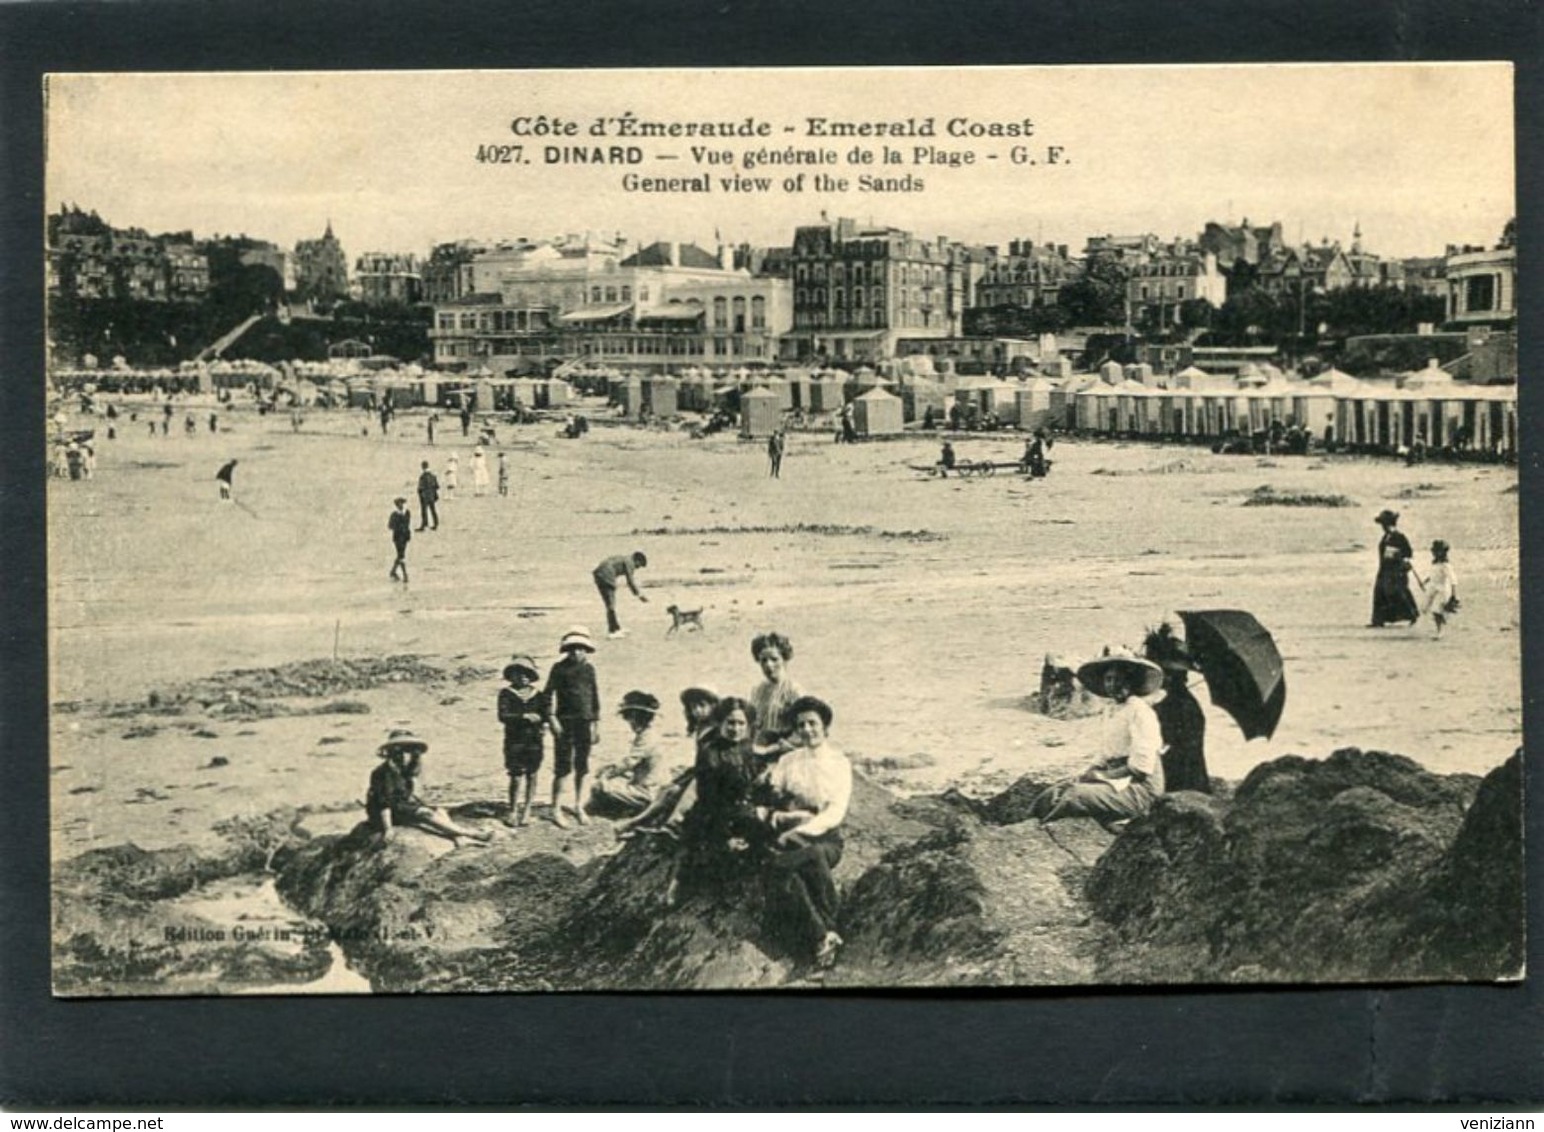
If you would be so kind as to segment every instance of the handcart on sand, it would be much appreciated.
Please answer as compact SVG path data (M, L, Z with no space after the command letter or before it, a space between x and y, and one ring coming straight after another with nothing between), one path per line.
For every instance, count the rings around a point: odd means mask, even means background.
M928 465L908 465L911 469L929 477L947 477L951 472L962 477L986 477L998 475L999 471L1029 475L1029 466L1025 461L957 460L950 469L941 462Z

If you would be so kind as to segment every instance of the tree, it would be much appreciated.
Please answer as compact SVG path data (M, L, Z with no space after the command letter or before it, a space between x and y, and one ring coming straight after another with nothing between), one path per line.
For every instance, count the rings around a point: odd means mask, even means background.
M1058 297L1070 325L1123 325L1126 320L1127 283L1130 275L1129 268L1110 257L1094 257L1088 261L1081 279L1063 285Z

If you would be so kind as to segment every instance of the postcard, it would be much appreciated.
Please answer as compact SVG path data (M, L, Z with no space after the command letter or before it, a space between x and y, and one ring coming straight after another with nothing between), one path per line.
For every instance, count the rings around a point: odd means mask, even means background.
M48 500L54 992L68 996L1362 983L1519 980L1524 956L1513 75L1507 63L51 75L46 80Z

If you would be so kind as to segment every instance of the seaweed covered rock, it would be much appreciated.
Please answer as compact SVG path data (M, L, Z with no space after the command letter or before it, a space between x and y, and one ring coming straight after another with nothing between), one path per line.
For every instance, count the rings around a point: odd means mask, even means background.
M500 839L486 846L455 850L449 841L411 828L400 829L386 842L362 823L345 836L316 837L288 857L279 874L279 892L292 905L320 921L377 991L449 990L464 987L495 990L541 989L548 978L536 955L543 952L546 935L578 898L581 866L563 852L559 832L531 826L527 835ZM597 843L611 835L597 830L587 840Z
M964 812L928 837L890 852L851 888L843 912L848 947L831 981L861 985L1062 985L1091 982L1094 974L1094 934L1090 929L1088 908L1079 895L1090 866L1112 839L1094 822L1045 828L1036 823L996 826Z
M1101 979L1118 981L1288 981L1447 977L1456 971L1435 964L1428 948L1417 945L1432 906L1437 880L1452 874L1451 855L1478 786L1472 775L1435 776L1404 756L1344 748L1322 761L1290 756L1254 768L1230 801L1185 794L1165 797L1103 856L1090 877L1087 897L1115 934L1101 960ZM1474 951L1464 958L1467 977L1496 977L1498 970ZM1485 836L1488 849L1520 856L1520 836L1503 852L1504 833Z
M202 853L187 847L148 851L130 844L90 851L64 862L55 871L52 912L54 990L61 995L213 994L257 986L283 986L309 982L326 972L332 961L321 936L298 925L281 933L261 932L210 914L196 896L225 880L262 870L265 852L252 842L227 843L214 852Z
M777 986L799 976L808 957L806 944L789 933L789 919L774 893L768 891L752 858L719 886L692 887L674 907L665 903L679 848L667 839L644 837L602 863L586 882L584 895L555 936L569 963L559 977L563 985L597 988L717 989ZM898 802L892 794L857 775L844 831L844 853L834 875L840 889L848 889L889 851L916 842L956 811L948 804L929 801ZM563 957L553 956L553 968L563 967Z

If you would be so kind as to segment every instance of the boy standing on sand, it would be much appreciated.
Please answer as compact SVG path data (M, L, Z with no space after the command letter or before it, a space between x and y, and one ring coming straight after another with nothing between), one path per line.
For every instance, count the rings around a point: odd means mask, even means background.
M219 485L220 500L228 502L233 500L233 480L234 470L239 460L233 459L224 464L215 475Z
M570 774L574 774L574 811L579 824L586 824L582 802L591 749L599 740L598 726L600 701L595 671L588 657L595 649L587 629L577 625L561 639L560 648L563 656L551 669L544 692L549 718L555 737L552 807L554 825L568 829L561 805L562 790Z
M395 557L390 574L391 579L397 580L400 570L400 579L405 585L408 581L408 573L405 561L406 548L411 538L412 528L411 516L407 509L407 501L405 497L397 497L394 501L394 510L388 518L388 524L395 550Z
M497 702L498 717L504 729L503 756L509 779L509 812L503 823L512 827L526 825L537 773L543 760L543 730L549 726L545 696L535 687L539 672L530 656L516 655L502 672L508 686L500 690Z

